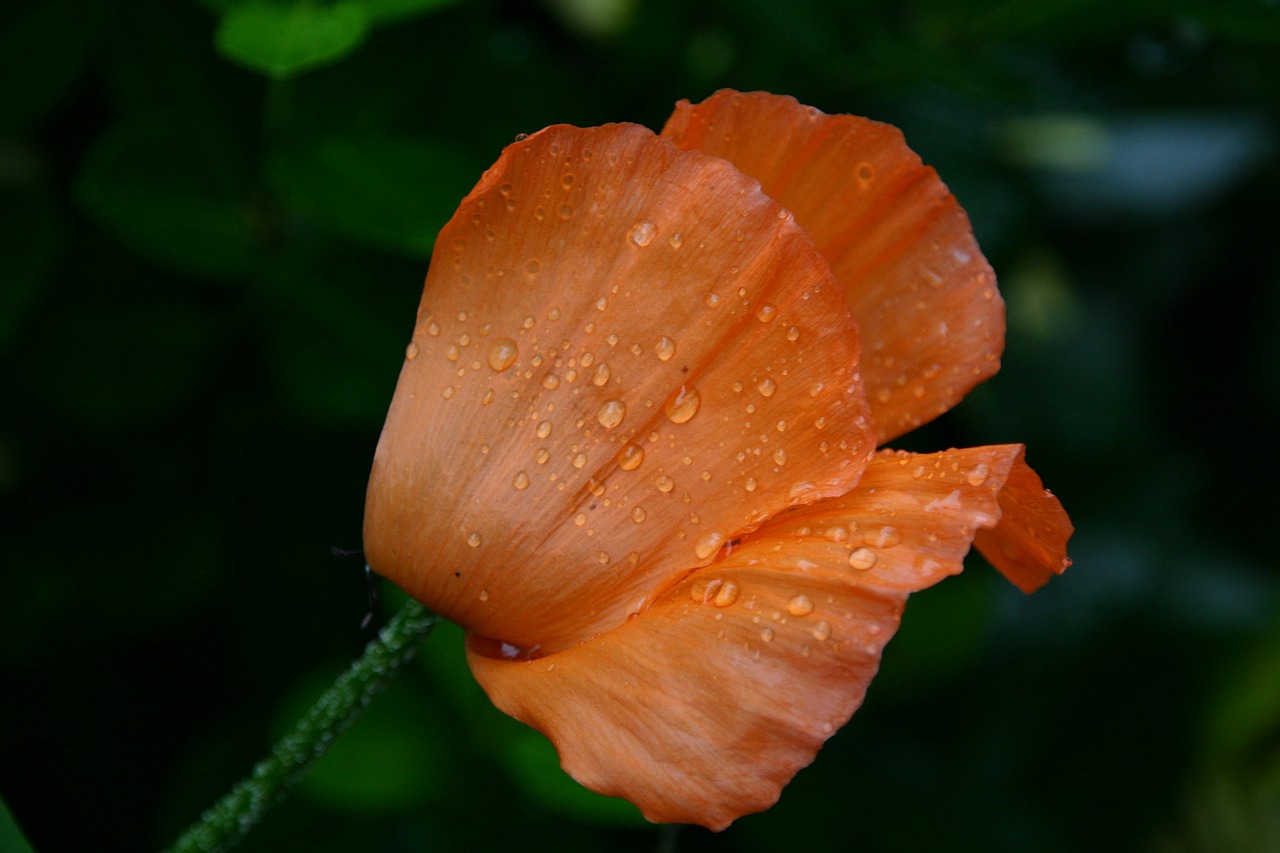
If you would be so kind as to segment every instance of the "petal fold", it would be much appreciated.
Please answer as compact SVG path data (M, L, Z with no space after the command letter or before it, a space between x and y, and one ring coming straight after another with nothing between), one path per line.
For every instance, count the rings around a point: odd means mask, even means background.
M1074 531L1068 515L1057 498L1043 485L1038 475L1026 463L1023 455L1019 453L999 494L1001 520L995 528L979 530L975 538L975 545L989 562L1024 592L1031 593L1068 568L1072 562L1067 553L1067 543Z
M415 329L375 458L366 507L365 547L370 566L466 629L530 650L552 651L618 625L690 570L711 561L723 541L781 510L846 491L856 483L875 442L859 374L857 326L827 265L788 212L724 159L683 151L638 125L612 125L596 128L551 127L508 147L438 236Z
M880 445L948 411L976 385L998 372L1004 341L1004 310L993 272L978 247L967 216L931 167L924 166L894 127L852 115L827 115L783 95L721 91L696 106L681 101L662 132L681 148L722 156L760 182L764 191L794 213L843 286L864 340L863 371Z
M682 579L626 624L574 647L541 658L516 660L496 644L471 636L467 655L475 676L499 708L543 732L557 745L565 770L588 788L633 801L652 821L691 822L720 830L741 815L769 808L783 787L860 705L888 640L896 630L907 596L959 571L976 531L1000 523L1001 493L1013 476L1017 490L1027 485L1019 469L1022 447L1010 444L925 455L883 452L872 460L856 490L782 513L755 531L724 543L715 561Z

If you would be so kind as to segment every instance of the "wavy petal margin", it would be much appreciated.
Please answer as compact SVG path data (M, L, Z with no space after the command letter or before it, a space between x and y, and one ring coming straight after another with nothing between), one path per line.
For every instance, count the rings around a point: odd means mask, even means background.
M998 372L1005 334L1004 306L992 270L977 245L967 216L932 168L925 166L894 127L857 116L825 114L785 96L724 90L696 105L681 101L662 132L681 148L723 157L760 182L764 192L794 213L844 288L864 340L863 374L880 445L933 419L956 405L973 387Z
M907 596L959 571L976 533L1000 525L1004 491L1031 488L1019 444L920 455L886 451L875 456L854 492L783 513L741 540L727 543L716 560L661 595L652 606L620 627L576 647L534 660L508 660L496 646L471 637L467 655L475 676L498 707L546 734L557 745L564 769L589 789L634 801L651 821L696 823L719 831L740 816L768 808L797 771L811 763L818 749L860 706L886 643L897 628Z

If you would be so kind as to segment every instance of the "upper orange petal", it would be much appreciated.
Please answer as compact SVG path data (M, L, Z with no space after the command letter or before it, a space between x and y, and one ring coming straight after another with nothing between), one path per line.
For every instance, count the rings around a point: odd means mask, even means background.
M545 733L557 745L565 770L590 789L630 799L653 821L694 822L719 830L741 815L768 808L797 771L810 763L823 742L854 713L877 669L882 649L897 627L906 596L960 570L976 531L999 523L999 496L1021 457L1020 446L978 447L927 455L883 453L875 457L853 492L780 514L754 532L727 543L716 562L695 572L621 627L574 647L536 660L509 660L495 646L471 638L467 657L477 678L498 707Z
M662 132L680 147L725 157L760 182L765 192L793 212L844 287L864 340L863 375L881 445L950 409L976 385L997 372L1004 342L1004 309L991 268L977 246L967 216L933 170L921 163L895 127L850 115L827 115L781 95L721 91L696 106L682 100Z
M370 565L432 608L476 633L530 650L555 650L615 627L691 570L710 561L722 543L784 508L844 492L856 483L875 442L859 378L857 327L825 262L787 211L723 159L682 151L638 125L589 128L552 127L508 147L439 235L414 333L374 461L366 508L365 549Z

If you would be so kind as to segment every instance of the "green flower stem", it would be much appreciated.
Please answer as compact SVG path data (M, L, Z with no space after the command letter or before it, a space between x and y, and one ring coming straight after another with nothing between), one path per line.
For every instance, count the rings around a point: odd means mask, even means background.
M283 799L337 736L347 729L374 697L386 687L399 670L415 656L422 641L440 619L416 602L410 600L368 645L363 655L322 695L312 708L249 774L181 836L171 849L171 853L205 853L229 849L253 828L271 807Z

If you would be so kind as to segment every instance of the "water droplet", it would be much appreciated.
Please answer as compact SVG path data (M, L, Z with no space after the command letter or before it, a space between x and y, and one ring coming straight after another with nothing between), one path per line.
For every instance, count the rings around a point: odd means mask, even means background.
M749 492L753 492L757 489L758 485L756 478L752 477L747 477L744 483L744 488Z
M800 331L797 326L792 326L787 329L786 336L787 340L793 342L797 341L800 335Z
M595 306L599 311L604 311L608 306L608 301L607 297L602 296L597 299Z
M602 404L597 413L597 421L608 430L619 425L625 417L626 411L626 405L621 400L611 399Z
M522 490L527 489L530 483L530 479L527 473L523 471L516 473L512 485L518 490Z
M666 475L661 475L656 479L655 484L659 491L666 493L670 493L674 487L674 482L672 478Z
M563 220L567 220L572 218L574 210L572 205L566 203L560 206L558 212L559 217Z
M602 362L596 367L591 380L593 385L601 387L608 383L611 374L611 370L606 362Z
M678 249L683 245L684 239L681 233L678 232L673 234L669 241L672 248Z
M536 426L535 433L538 438L546 439L551 434L553 427L552 422L548 420L543 420Z
M709 532L700 537L695 544L695 555L700 560L705 559L713 555L719 548L724 539L723 534L716 532Z
M757 388L760 393L767 398L773 396L777 389L777 384L772 378L766 377L758 383Z
M405 358L410 361L414 360L419 353L419 345L415 342L410 342L407 346L405 352Z
M451 362L455 362L459 360L460 356L460 350L456 345L450 344L446 350L446 358Z
M487 589L483 589L479 592L478 597L481 602L485 602L489 600L490 594Z
M434 337L439 336L441 329L440 325L437 322L433 321L428 324L427 329L428 334Z
M763 323L768 323L773 321L777 315L777 307L766 303L759 308L756 315L759 321Z
M455 392L455 388L452 386L447 386L441 391L441 396L445 399L450 399L454 396Z
M812 630L813 637L820 642L826 641L831 635L831 628L829 624L826 620L822 620L815 625Z
M724 581L719 587L714 596L713 602L716 606L721 608L729 606L736 602L740 594L740 588L734 581Z
M787 461L787 455L785 450L780 448L774 451L773 458L775 463L780 466L785 465Z
M643 522L647 516L646 510L643 507L637 506L632 509L631 516L632 520L637 523Z
M682 383L674 394L664 403L664 412L673 423L682 424L687 422L694 417L700 407L700 392L695 388Z
M482 539L480 532L473 532L468 535L466 542L469 546L474 548L480 546Z
M509 338L499 338L492 343L488 356L488 362L492 369L499 372L504 371L511 367L517 359L518 350L515 341Z
M664 362L670 360L674 355L676 351L676 343L669 337L663 335L658 342L655 349L658 358Z
M573 521L576 526L581 526L585 525L587 518L584 513L579 513L575 515Z
M571 463L575 468L580 469L584 467L587 462L587 456L583 453L579 452L574 455L571 461Z
M973 486L979 486L986 482L990 475L990 469L988 465L984 463L980 463L970 470L967 476L968 482Z
M761 639L765 642L771 642L775 634L774 630L770 627L766 627L761 630L760 635Z
M715 308L719 305L720 301L719 295L715 293L708 293L704 300L705 304L710 308Z
M859 546L850 552L848 558L848 564L856 570L863 571L870 569L877 563L877 557L874 551L864 546Z
M630 238L633 243L640 247L645 247L650 244L656 232L656 227L653 223L646 220L642 220L633 227L630 233Z
M822 534L824 539L831 542L838 543L845 543L848 539L848 532L844 527L834 526L824 530Z
M644 456L644 450L639 446L633 442L628 442L619 451L616 457L617 462L620 468L627 471L635 470L642 463Z
M550 452L545 448L539 448L535 454L535 460L539 465L544 464L550 459Z
M563 188L567 189L571 188L574 182L576 176L572 173L565 173L561 179L561 184Z
M549 373L542 380L542 386L549 390L555 390L560 384L560 380L557 375Z
M607 552L602 551L597 554L597 562L603 565L609 563L611 558Z
M814 612L815 606L811 599L802 594L798 594L790 599L786 608L790 614L796 616L804 616Z
M863 537L863 542L876 548L884 549L895 546L901 542L902 537L898 529L892 526L886 525L868 533Z

